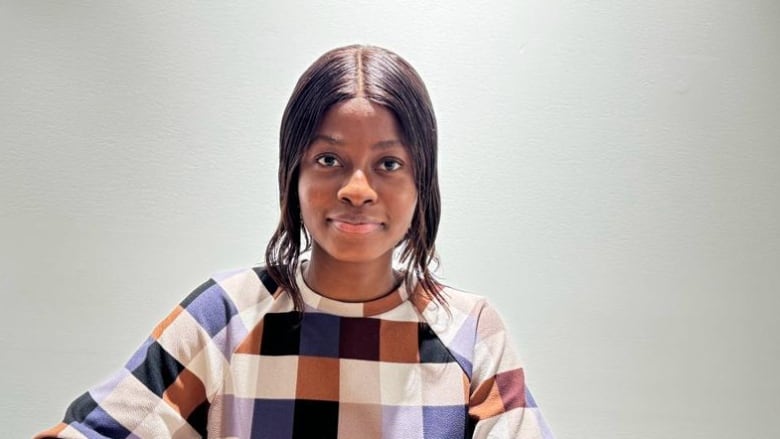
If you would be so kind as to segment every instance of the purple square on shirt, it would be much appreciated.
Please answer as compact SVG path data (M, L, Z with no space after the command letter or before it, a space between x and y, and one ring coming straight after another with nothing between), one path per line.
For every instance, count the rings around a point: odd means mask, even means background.
M251 437L258 439L288 439L292 438L295 407L295 400L290 400L256 399L254 403L254 411L252 425Z
M340 318L336 316L313 312L311 313L304 313L301 332L300 349L300 355L315 356L333 358L338 358L339 352L339 336Z
M213 337L215 345L219 348L226 359L229 359L237 347L245 338L248 332L243 322L239 316L235 316L230 321L222 330Z
M131 432L112 417L99 406L96 406L84 420L83 425L85 425L96 430L95 433L89 432L92 434L98 433L102 436L95 436L98 437L127 437Z
M467 414L466 407L462 405L456 406L423 406L423 412L424 434L426 438L453 438L462 437L465 431Z
M212 337L224 328L233 316L238 312L235 306L221 287L212 280L206 283L200 287L185 300L182 305L203 328Z
M384 406L382 413L382 425L383 437L392 438L417 439L424 439L423 434L423 422L422 407L418 406Z
M105 398L109 396L112 392L131 372L126 369L121 369L120 371L112 375L99 385L89 390L89 393L96 403L100 404ZM146 352L146 348L144 348L144 352Z
M253 420L253 413L255 400L251 398L244 398L238 397L228 394L218 394L212 402L211 407L212 409L216 408L221 414L219 415L223 422L220 434L225 437L235 437L246 438L251 436L249 429Z
M134 370L144 362L146 358L148 349L155 340L153 338L149 337L135 352L125 365L125 368L130 371Z
M227 270L220 272L216 273L210 277L217 282L222 282L232 277L237 274L242 273L246 273L248 269L242 268L235 269Z
M471 379L472 373L472 360L474 348L476 341L476 329L477 321L475 317L470 315L465 320L453 339L449 344L448 347L467 374Z

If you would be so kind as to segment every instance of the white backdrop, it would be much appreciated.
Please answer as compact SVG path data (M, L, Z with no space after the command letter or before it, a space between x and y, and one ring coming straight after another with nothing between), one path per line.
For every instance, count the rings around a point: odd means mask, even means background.
M333 0L318 2L77 2L3 1L0 11L0 276L1 311L0 437L26 437L59 421L70 401L122 364L162 316L213 271L258 263L277 218L275 169L278 125L286 101L300 73L324 50L357 41L394 49L416 66L430 89L440 122L441 178L444 208L439 244L444 282L488 295L504 314L525 361L529 382L558 438L779 438L780 305L780 3L773 1L665 1L653 2L511 1L382 2Z

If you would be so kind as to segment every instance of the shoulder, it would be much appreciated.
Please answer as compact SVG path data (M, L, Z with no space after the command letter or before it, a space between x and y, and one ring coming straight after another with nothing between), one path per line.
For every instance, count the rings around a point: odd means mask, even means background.
M469 292L448 286L443 289L444 296L447 301L447 306L455 310L471 314L480 311L482 308L490 306L486 297L480 294Z
M155 328L152 334L152 339L162 343L166 349L199 352L199 346L208 345L221 352L225 358L229 358L235 349L268 312L287 311L292 309L292 304L287 295L278 288L262 266L257 266L217 272L196 288L164 319Z
M430 300L419 306L420 312L424 319L441 338L448 341L458 338L462 342L468 340L468 345L473 345L484 339L506 332L506 326L500 313L485 296L447 286L442 289L442 296L447 300L444 304Z
M450 289L449 302L450 310L454 315L459 313L465 316L461 319L464 323L461 326L468 329L473 335L473 340L474 344L491 343L504 339L507 335L507 328L499 310L491 304L486 297L476 294Z
M422 318L430 328L453 355L465 372L471 379L476 347L484 332L483 325L495 326L483 319L487 315L489 321L493 320L494 312L484 296L445 286L441 291L446 303L441 303L431 300L418 304Z
M418 301L418 307L423 315L426 319L431 318L431 323L438 322L438 326L444 326L443 323L447 326L453 326L461 327L464 325L476 327L476 323L484 311L493 309L486 297L482 295L462 290L449 286L444 286L441 291L441 295L445 301L444 303L433 300L428 300Z
M216 272L181 301L179 308L187 312L195 321L212 335L225 327L233 317L249 310L261 308L266 309L272 305L280 295L276 284L267 273L264 267L260 266L249 267Z
M262 265L216 272L189 294L182 303L183 308L197 302L210 305L217 305L221 303L226 305L231 304L240 311L243 307L272 298L277 293L278 287Z

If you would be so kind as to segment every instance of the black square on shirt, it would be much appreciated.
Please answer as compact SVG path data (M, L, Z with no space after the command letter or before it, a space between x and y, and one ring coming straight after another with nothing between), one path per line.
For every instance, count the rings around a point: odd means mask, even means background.
M292 439L326 439L337 438L338 432L338 425L339 403L335 401L301 400L296 400L295 405L293 432Z
M97 402L92 398L88 391L76 399L67 409L63 422L69 424L75 422L83 422L88 415L98 406Z
M267 292L271 295L275 293L278 288L277 284L266 271L265 267L254 267L253 270L257 275Z
M131 373L151 391L159 397L161 397L165 391L178 377L180 373L184 370L184 366L181 364L162 347L158 342L154 342L148 347L145 360Z
M300 349L301 319L300 313L296 312L289 312L287 313L275 313L267 314L263 321L263 331L260 349L260 354L268 356L299 355Z
M187 419L187 421L193 429L195 429L202 437L206 437L208 432L207 431L208 413L210 406L210 404L207 399L194 409L190 415Z
M420 358L420 363L446 363L455 361L450 352L434 331L425 323L419 325L418 337Z

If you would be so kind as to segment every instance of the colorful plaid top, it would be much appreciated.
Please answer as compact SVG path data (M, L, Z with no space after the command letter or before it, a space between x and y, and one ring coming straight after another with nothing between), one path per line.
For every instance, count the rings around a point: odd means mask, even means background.
M397 438L401 439L464 438L553 438L525 385L523 372L498 314L481 297L447 288L448 308L408 292L403 286L383 297L363 304L334 301L312 291L297 274L306 312L294 313L292 301L261 267L218 274L195 290L165 318L120 372L75 400L68 409L64 421L36 437L87 438L330 438Z

